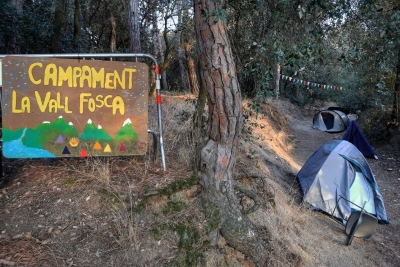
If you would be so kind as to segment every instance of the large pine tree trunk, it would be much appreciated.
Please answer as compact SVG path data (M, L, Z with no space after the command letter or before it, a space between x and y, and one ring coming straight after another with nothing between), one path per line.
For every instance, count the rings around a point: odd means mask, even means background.
M221 9L225 1L201 0L195 0L195 25L200 66L201 81L206 92L209 109L209 120L206 144L201 151L200 172L204 190L203 194L206 214L218 214L219 225L218 229L230 245L252 258L255 262L259 261L262 248L256 228L248 218L242 214L238 206L235 194L232 174L235 165L240 133L242 128L242 100L234 62L228 38L224 21L220 20L214 24L214 17L207 18L204 14L216 14L215 9Z

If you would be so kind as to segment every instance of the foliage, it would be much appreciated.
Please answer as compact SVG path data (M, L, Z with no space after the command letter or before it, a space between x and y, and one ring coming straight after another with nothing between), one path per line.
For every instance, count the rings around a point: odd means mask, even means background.
M338 93L280 81L279 95L303 106L319 101L336 101L344 107L363 111L370 109L377 113L391 108L394 98L394 85L400 48L400 11L398 2L386 0L351 1L343 0L326 2L310 0L302 1L287 0L283 1L274 0L228 1L212 0L219 7L211 14L202 14L213 22L220 21L226 23L236 63L236 69L243 94L253 99L248 106L257 114L258 103L275 96L276 65L280 64L282 74L310 81L341 86L348 90ZM116 20L116 43L115 52L129 52L129 26L127 12L128 6L126 2L119 0L115 1L79 0L79 25L75 25L74 17L76 10L74 1L67 1L63 10L63 21L58 46L59 53L111 52L111 14ZM141 33L141 41L143 52L153 54L154 49L153 44L152 25L162 26L161 33L164 37L162 47L166 54L163 60L168 84L166 90L170 89L179 92L187 90L181 79L181 54L177 51L185 41L190 47L189 53L196 60L193 52L196 45L193 27L193 14L192 7L188 1L159 1L147 0L140 3ZM44 0L38 1L20 1L0 0L0 53L49 53L53 34L57 1ZM76 39L74 35L74 26L78 26L79 32ZM383 126L388 123L380 120Z
M167 186L161 189L157 190L157 191L160 195L164 195L169 196L181 190L189 188L197 183L197 178L194 176L193 176L186 180L176 180L171 183Z

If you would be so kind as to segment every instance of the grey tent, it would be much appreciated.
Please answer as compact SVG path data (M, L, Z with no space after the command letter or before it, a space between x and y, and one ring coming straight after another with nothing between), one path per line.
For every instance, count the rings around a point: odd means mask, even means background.
M303 194L303 201L310 204L313 208L331 214L335 217L340 219L347 220L353 211L361 209L357 206L362 206L366 201L365 210L376 216L379 222L384 223L388 223L382 195L379 191L375 178L366 159L362 154L354 145L347 141L343 140L336 140L327 143L320 147L306 162L297 175ZM338 201L339 197L344 197L357 205L354 205L347 201Z
M314 118L313 119L313 123L312 128L318 130L332 133L345 131L348 125L349 125L350 121L346 114L341 111L337 110L322 110L315 114Z

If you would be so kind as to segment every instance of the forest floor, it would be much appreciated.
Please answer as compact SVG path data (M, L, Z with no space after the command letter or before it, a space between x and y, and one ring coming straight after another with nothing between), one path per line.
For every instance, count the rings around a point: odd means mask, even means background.
M209 247L207 231L212 223L210 217L205 217L200 197L202 188L192 177L191 156L194 152L188 132L191 126L190 116L193 111L193 96L163 96L164 133L167 164L167 170L163 172L160 159L152 162L150 152L144 156L128 157L69 159L2 159L2 178L0 186L0 266L211 266L255 266L248 258L228 245L222 236L216 246ZM248 216L257 227L268 253L258 266L400 266L400 131L385 143L373 144L379 160L367 159L370 165L383 196L390 223L386 225L379 225L370 240L355 238L351 246L346 246L347 237L342 226L326 215L308 210L301 202L301 192L295 177L301 167L317 148L329 141L342 138L343 133L331 134L314 130L310 127L315 110L327 108L326 104L309 108L300 108L284 100L271 100L262 105L258 116L247 109L247 101L243 101L247 116L239 149L236 169L240 182L258 192L262 202L260 208ZM253 202L242 195L237 202L245 209L251 206ZM150 127L155 125L155 106L150 106Z

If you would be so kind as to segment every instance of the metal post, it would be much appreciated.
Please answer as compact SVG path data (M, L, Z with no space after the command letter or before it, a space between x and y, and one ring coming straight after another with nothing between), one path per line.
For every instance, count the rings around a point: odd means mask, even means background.
M161 156L164 168L164 172L166 169L165 156L163 139L162 130L162 116L161 111L162 113L161 106L161 91L160 93L161 87L161 81L160 83L161 75L160 66L156 65L154 68L156 77L155 79L156 83L156 99L158 115L158 124L160 136L160 144Z
M160 144L161 157L164 171L166 171L166 162L165 157L163 136L162 127L161 101L161 97L160 72L160 67L157 62L156 58L151 55L147 54L139 53L100 53L96 54L90 53L70 53L68 54L18 54L0 55L0 60L7 56L30 57L35 57L58 58L74 58L78 59L93 58L112 58L130 58L136 58L136 62L138 57L147 58L152 60L155 64L154 68L155 72L156 92L156 98L158 117L159 138Z

